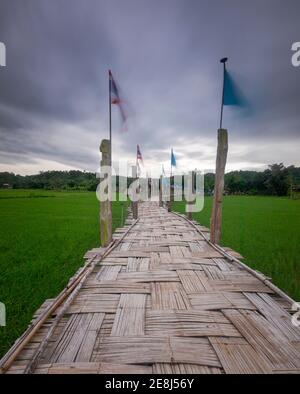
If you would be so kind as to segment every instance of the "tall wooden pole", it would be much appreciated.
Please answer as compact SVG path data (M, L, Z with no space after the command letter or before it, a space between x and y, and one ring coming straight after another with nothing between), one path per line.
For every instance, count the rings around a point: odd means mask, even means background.
M215 182L214 191L214 196L212 212L211 220L210 235L210 239L212 243L219 244L221 239L222 213L222 205L224 186L224 178L226 162L227 158L228 146L228 134L226 129L218 129L218 142L216 164Z
M170 179L170 198L168 202L168 211L171 212L172 210L174 199L174 176L171 176Z
M138 218L138 201L132 201L131 205L132 207L133 220ZM136 166L132 166L132 175L133 181L134 183L137 179L137 168ZM138 188L137 186L136 192L139 192Z
M163 177L161 174L159 181L159 206L161 207L163 206L162 193L163 181Z
M112 83L111 78L111 72L109 69L109 132L110 150L110 166L112 163L112 124L111 107L111 87Z
M190 189L192 194L193 193L195 192L195 173L193 170L191 174L191 180L189 176L188 183L188 189ZM187 216L189 220L193 220L193 215L192 211L189 211L187 214ZM188 204L189 206L193 205L193 202L189 202Z
M112 211L110 198L104 201L100 201L100 232L101 246L105 247L111 242L112 238ZM110 141L106 139L103 139L100 146L100 151L102 154L102 159L100 165L101 168L106 167L110 168L111 160L111 152L110 147L111 149ZM104 178L100 181L103 182L107 181L108 174L106 174ZM109 193L109 186L106 187L106 192Z

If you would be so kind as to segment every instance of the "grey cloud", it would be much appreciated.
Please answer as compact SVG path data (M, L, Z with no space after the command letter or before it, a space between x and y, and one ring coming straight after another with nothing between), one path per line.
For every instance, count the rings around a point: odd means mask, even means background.
M234 0L223 2L215 0L165 0L161 1L139 0L62 0L2 0L0 4L0 41L5 42L7 49L7 68L0 68L0 165L10 160L16 165L42 159L93 171L99 160L98 144L101 138L107 137L108 113L108 91L107 70L111 67L133 112L128 133L120 135L117 108L113 107L114 142L114 156L134 157L136 142L141 145L144 156L157 161L169 161L168 153L171 146L175 146L182 163L192 160L214 163L214 152L220 107L222 76L219 58L225 55L229 57L228 66L251 106L250 112L242 112L234 108L225 108L224 126L228 127L233 147L249 146L250 154L245 151L231 159L254 164L290 160L288 149L279 149L280 141L293 145L299 140L300 70L291 66L291 43L300 40L298 25L300 3L296 0L273 0L245 2ZM269 153L268 139L275 142L273 155ZM250 147L260 146L257 152ZM300 164L299 159L295 158L295 164ZM268 152L263 160L264 149Z

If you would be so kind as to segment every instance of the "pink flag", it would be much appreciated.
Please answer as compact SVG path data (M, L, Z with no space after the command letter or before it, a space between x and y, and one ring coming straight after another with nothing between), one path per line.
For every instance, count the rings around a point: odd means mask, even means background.
M128 117L124 108L124 103L122 99L120 97L119 90L110 70L109 69L110 89L111 104L113 104L118 105L123 124L122 130L127 131L127 127L126 122Z
M143 165L144 165L142 156L141 151L139 145L137 145L137 162L140 160L142 164Z

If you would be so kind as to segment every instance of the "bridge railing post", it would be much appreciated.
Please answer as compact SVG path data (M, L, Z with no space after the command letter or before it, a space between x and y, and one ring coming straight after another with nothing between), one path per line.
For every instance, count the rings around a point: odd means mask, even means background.
M168 211L171 212L172 210L174 199L174 176L171 176L170 179L170 197L168 203Z
M222 204L224 188L224 178L226 162L227 158L228 146L228 134L226 129L218 129L218 142L216 164L215 182L214 189L214 195L212 211L210 230L210 239L212 243L219 244L221 239L222 215Z
M138 201L132 201L131 205L132 207L133 220L138 218ZM137 178L137 166L132 166L132 176L133 182L136 182ZM137 187L136 192L137 194L139 191Z
M112 238L112 203L111 198L108 197L105 201L100 200L100 236L101 246L105 247L111 242ZM106 139L103 139L100 146L100 151L102 154L102 158L100 164L100 169L103 176L99 183L103 182L108 184L104 188L105 194L111 197L111 191L112 187L111 182L111 156L110 141ZM109 171L107 172L108 167Z
M191 175L191 179L189 175L188 180L188 190L190 190L191 194L192 195L195 191L195 173L196 172L192 171ZM187 213L187 216L189 220L193 220L193 214L191 210L190 209ZM193 205L193 202L189 200L188 205Z
M162 207L163 205L162 195L163 179L162 175L161 174L159 181L159 206Z

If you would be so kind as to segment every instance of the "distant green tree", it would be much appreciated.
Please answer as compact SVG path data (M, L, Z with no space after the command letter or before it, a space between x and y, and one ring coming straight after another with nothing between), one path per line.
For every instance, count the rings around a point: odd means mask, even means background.
M213 173L208 173L204 175L204 190L205 194L209 195L213 193L214 188L214 184L215 176Z
M275 164L269 165L269 169L265 171L267 172L267 178L265 182L265 184L270 193L271 194L281 196L287 195L287 194L289 187L288 178L289 180L289 173L288 169L284 167L283 163L278 163L280 164Z
M282 163L270 165L268 169L264 171L232 171L225 174L225 190L231 194L245 194L276 195L281 196L289 194L292 187L300 187L300 168L293 166L285 167ZM70 171L43 171L38 174L23 176L8 172L0 172L0 187L4 187L8 184L14 188L69 190L84 190L95 191L99 182L95 173L88 172L84 172L77 170ZM214 188L214 180L215 176L212 172L204 175L204 187L206 195L212 195ZM127 181L128 187L131 183L132 179L128 177ZM120 180L117 175L117 188Z

